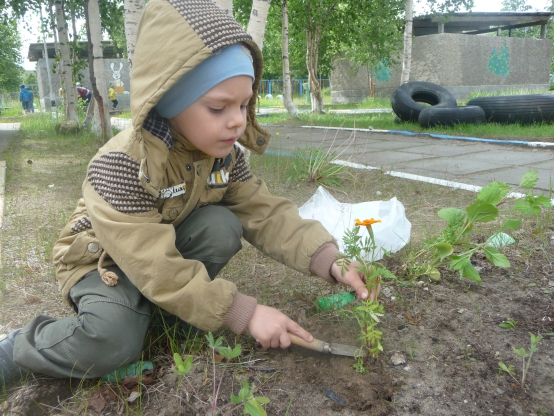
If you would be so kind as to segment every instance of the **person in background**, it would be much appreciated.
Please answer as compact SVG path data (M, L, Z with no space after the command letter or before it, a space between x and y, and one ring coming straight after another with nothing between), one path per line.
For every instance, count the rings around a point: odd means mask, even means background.
M81 85L78 81L76 84L78 94L80 99L84 101L86 105L87 108L89 104L92 97L92 92L86 88L81 86Z
M22 107L25 113L29 112L28 111L29 94L29 90L25 88L25 84L21 84L20 87L20 92L19 97L21 104L22 102Z
M33 113L34 113L34 94L30 86L26 88L28 91L28 97L27 108L28 112Z
M112 103L112 109L115 110L118 104L117 96L114 88L112 83L110 83L108 92L109 94L109 98Z

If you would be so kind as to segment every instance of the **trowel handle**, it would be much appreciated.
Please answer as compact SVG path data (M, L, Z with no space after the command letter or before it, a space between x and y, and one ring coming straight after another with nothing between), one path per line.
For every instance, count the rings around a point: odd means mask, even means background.
M314 338L310 343L306 341L300 337L289 332L288 333L291 340L292 344L312 350L325 353L330 353L330 347L329 343L319 340Z

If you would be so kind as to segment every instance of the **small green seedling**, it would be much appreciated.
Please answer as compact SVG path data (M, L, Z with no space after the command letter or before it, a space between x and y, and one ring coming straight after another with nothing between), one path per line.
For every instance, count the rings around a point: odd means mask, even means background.
M498 374L501 375L503 371L504 372L505 372L512 376L515 376L514 366L512 365L506 366L506 364L502 362L499 362L498 365L499 365L499 369Z
M184 376L191 370L192 366L193 356L189 356L185 359L184 363L179 353L174 353L174 360L176 365L173 369L174 373L180 376Z
M254 397L253 393L255 388L251 388L246 380L245 380L241 389L239 392L238 396L231 396L232 403L237 404L243 404L244 408L244 414L255 416L268 416L265 410L260 404L265 404L270 402L269 398L263 397Z
M522 375L521 384L524 388L525 379L530 365L531 359L534 353L538 350L537 345L542 339L542 337L538 335L536 336L530 333L531 339L531 344L529 352L528 352L522 347L518 349L512 347L515 353L522 357Z
M517 320L516 322L513 318L508 318L508 320L498 325L502 328L508 329L512 329L516 328L517 324Z

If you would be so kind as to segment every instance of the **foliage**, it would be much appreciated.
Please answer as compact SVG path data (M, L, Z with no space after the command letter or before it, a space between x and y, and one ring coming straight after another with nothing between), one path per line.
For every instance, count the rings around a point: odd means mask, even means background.
M525 379L530 365L531 359L534 353L538 351L537 345L542 339L542 337L538 335L536 336L530 333L531 340L530 341L531 344L528 352L522 347L518 349L512 347L513 351L518 355L522 357L522 371L521 384L523 389L525 383Z
M472 256L479 252L483 253L489 261L498 267L509 267L510 263L506 257L492 244L490 239L480 243L473 242L469 237L470 233L481 223L488 223L496 220L499 215L499 206L505 203L507 197L517 189L522 189L528 192L526 196L517 200L512 209L529 215L539 215L542 207L550 207L550 201L546 196L534 196L532 189L538 180L537 170L532 170L523 175L519 186L513 189L503 182L493 182L481 189L473 203L464 209L454 208L447 208L439 210L437 215L448 223L439 237L426 242L422 250L408 259L403 267L413 279L425 275L434 280L438 280L442 277L438 267L446 264L450 270L458 271L460 276L481 283L481 278L478 271L471 263ZM511 219L504 222L500 227L500 231L515 230L522 224L520 219Z
M19 91L18 87L21 82L21 77L23 69L21 65L22 59L20 52L21 44L21 40L17 28L16 21L7 21L3 24L0 24L0 90L9 91Z
M341 174L349 171L346 166L332 163L339 157L333 152L321 148L307 147L309 148L299 150L295 153L295 157L292 162L291 174L288 178L288 182L293 182L303 180L310 182L332 187L337 187L341 181Z
M371 219L361 221L357 219L354 228L346 231L343 239L345 248L344 253L339 255L339 260L341 267L341 275L351 264L350 258L360 263L356 269L366 277L366 286L369 293L375 292L375 300L368 299L362 300L360 305L347 312L352 314L360 326L360 334L358 338L364 347L362 353L354 365L356 371L362 373L366 372L365 368L369 358L377 356L383 349L381 342L382 332L375 327L380 323L380 317L384 316L384 306L378 302L379 285L382 277L392 279L397 278L381 264L371 257L376 250L376 247L372 224L382 221ZM368 232L368 236L364 238L359 234L360 226L364 226Z
M516 328L517 324L517 320L516 322L513 318L508 318L508 320L498 325L502 328L508 329L512 329Z

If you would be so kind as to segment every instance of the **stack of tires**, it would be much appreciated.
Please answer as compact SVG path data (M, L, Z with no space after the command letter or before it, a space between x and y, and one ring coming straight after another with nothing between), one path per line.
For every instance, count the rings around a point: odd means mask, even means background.
M454 96L447 90L439 85L427 82L409 82L400 86L392 95L391 102L393 110L397 116L395 122L418 122L424 128L438 126L449 126L460 123L470 123L477 124L485 122L492 122L506 124L513 124L554 123L554 94L542 94L478 97L470 100L465 107L458 107Z
M461 123L470 123L477 124L484 123L486 119L485 111L480 106L476 105L458 106L455 98L448 90L441 86L430 82L409 82L400 86L393 94L391 98L391 102L392 108L397 117L395 121L400 122L418 122L423 128L438 126L450 126Z

